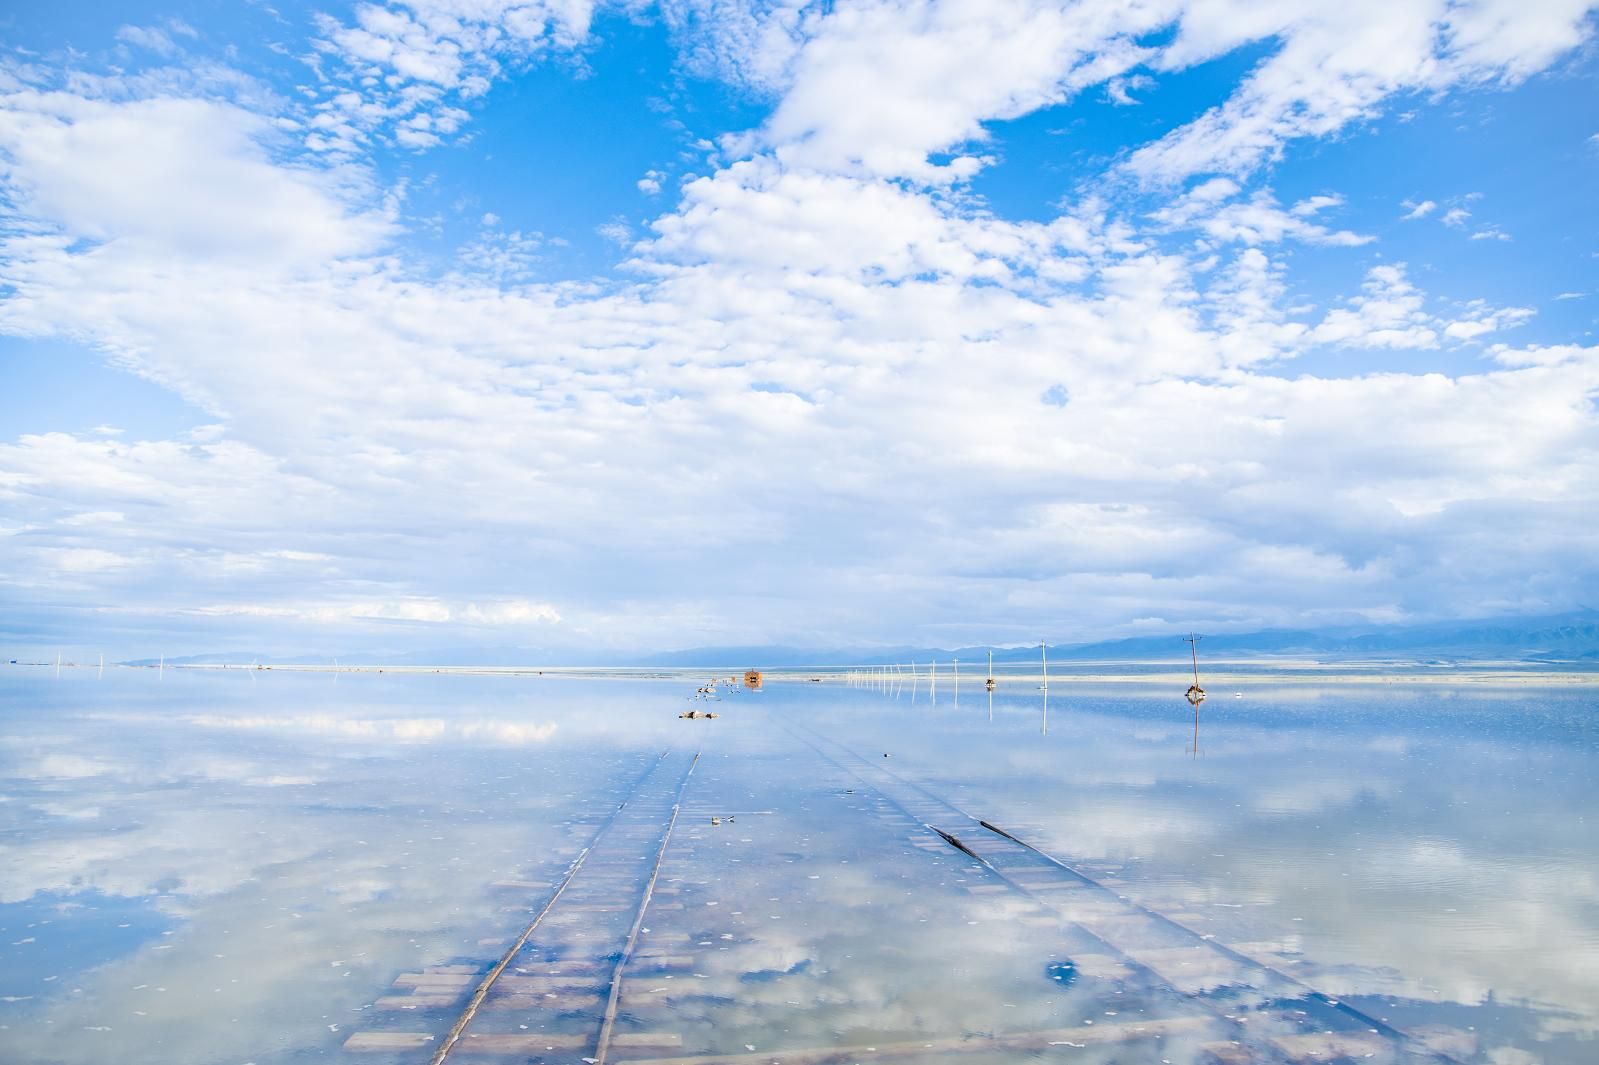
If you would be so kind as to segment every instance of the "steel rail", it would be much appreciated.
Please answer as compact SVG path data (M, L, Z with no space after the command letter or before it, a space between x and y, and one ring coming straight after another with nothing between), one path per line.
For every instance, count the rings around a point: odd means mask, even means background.
M698 750L681 782L640 904L620 957L613 971L607 1003L593 1061L597 1065L605 1065L617 1013L624 970L631 957L651 900L668 845L681 809L682 799L693 771L702 753Z
M493 968L487 973L430 1060L429 1065L442 1065L478 1011L490 990L525 945L573 880L594 848L646 782L659 768L671 751L662 753L635 783L621 803L605 818L564 875L547 901Z

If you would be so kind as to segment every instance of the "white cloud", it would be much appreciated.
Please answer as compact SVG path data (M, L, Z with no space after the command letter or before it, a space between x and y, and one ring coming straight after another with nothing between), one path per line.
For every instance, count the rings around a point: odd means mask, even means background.
M593 10L592 0L400 0L391 4L358 3L352 25L321 15L318 49L328 60L329 83L317 104L308 145L317 150L345 153L355 151L366 139L386 133L403 146L419 150L434 146L458 129L468 114L449 102L480 98L507 69L516 69L547 51L573 49L587 37Z
M632 228L624 219L618 218L613 219L596 227L596 233L608 241L624 246L632 242L633 236Z
M1423 218L1438 208L1436 202L1431 200L1424 200L1417 203L1407 200L1401 205L1410 209L1402 216L1404 220L1411 220Z
M188 264L224 259L259 269L292 268L375 251L392 233L392 221L384 210L351 208L351 183L359 174L279 166L272 161L264 145L276 136L269 121L235 106L203 100L162 98L117 102L25 90L0 97L0 155L7 167L11 194L32 217L50 220L50 228L10 237L12 242L93 241L106 245L94 253L113 258L154 252Z
M1424 294L1409 281L1404 263L1374 267L1369 271L1361 295L1350 300L1347 307L1332 310L1307 338L1315 343L1397 349L1425 349L1437 346L1441 338L1466 341L1525 323L1536 313L1531 308L1495 308L1480 300L1469 302L1458 316L1449 318L1426 311Z
M1106 93L1109 100L1117 106L1135 106L1140 102L1131 96L1132 92L1153 88L1156 84L1155 80L1146 74L1137 74L1127 77L1113 77L1107 82Z
M1438 338L1430 317L1423 309L1424 296L1409 281L1403 264L1374 267L1368 272L1362 295L1351 299L1349 307L1332 310L1310 335L1317 342L1347 346L1354 345L1384 348L1430 348L1437 344Z
M908 176L935 183L962 179L981 164L978 156L966 155L939 166L928 161L929 153L985 138L982 120L1014 117L1130 70L1147 54L1132 38L1158 28L1170 14L1159 9L1100 3L1075 7L1032 0L987 0L929 5L908 2L836 7L807 25L811 34L789 64L783 96L758 137L788 167ZM880 47L883 40L896 41L892 50Z
M1491 332L1496 332L1523 324L1531 319L1535 313L1531 308L1492 308L1482 301L1475 301L1466 308L1462 317L1448 323L1444 328L1444 335L1453 339L1471 340Z
M164 56L171 56L178 53L179 47L165 31L157 27L144 27L125 25L118 30L116 36L119 40Z
M457 255L463 274L482 278L497 284L523 283L532 278L542 257L544 242L540 235L515 231L501 233L485 233L461 248Z
M1461 207L1454 207L1447 211L1439 220L1445 225L1457 228L1462 227L1471 216L1471 212Z
M1341 617L1451 611L1482 602L1566 602L1592 586L1553 575L1591 556L1593 413L1594 352L1494 349L1493 369L1454 376L1393 371L1339 379L1278 376L1309 348L1422 351L1512 328L1531 312L1428 298L1398 264L1371 267L1357 296L1324 310L1307 303L1289 269L1305 245L1355 246L1371 238L1329 224L1342 198L1327 191L1285 205L1243 175L1208 180L1130 216L1110 199L1076 194L1047 221L1006 221L953 185L982 162L956 153L993 117L1018 114L1155 61L1131 40L1162 13L1003 5L983 33L977 7L887 4L768 14L800 35L793 54L767 68L786 92L769 120L642 234L619 219L608 231L631 255L624 278L540 282L537 234L481 232L441 271L418 270L398 253L403 216L367 171L297 159L270 117L238 105L163 96L114 100L28 89L7 96L0 129L15 212L5 238L0 329L85 343L210 410L219 425L165 441L50 432L0 446L0 501L7 513L7 594L31 602L46 581L63 609L117 608L194 632L300 632L307 621L355 633L448 625L538 629L572 646L857 638L959 614L974 634L1149 618L1151 601L1171 616L1287 622L1306 601ZM441 135L439 117L492 48L403 105L360 93L328 114L375 106L371 127ZM1536 525L1540 535L1485 548L1492 522ZM874 63L871 33L908 35L892 62ZM853 606L864 587L895 608L869 617ZM1237 29L1255 40L1278 15L1258 12ZM77 526L64 519L99 511L127 520ZM1193 43L1188 12L1168 66ZM147 130L168 160L139 154ZM404 93L422 82L387 66ZM1204 546L1204 572L1183 567Z
M826 7L818 0L665 0L660 7L675 35L686 66L695 73L718 77L744 88L775 94L790 80L790 66Z
M1438 0L1401 4L1356 0L1349 2L1309 2L1262 6L1221 3L1185 7L1176 39L1149 62L1157 69L1182 69L1221 55L1250 41L1275 38L1280 44L1224 103L1130 157L1129 169L1142 178L1170 183L1196 173L1242 174L1279 157L1286 143L1302 138L1335 135L1352 123L1375 117L1388 97L1407 92L1434 92L1461 84L1514 83L1542 69L1586 37L1589 0L1558 0L1530 9L1499 0L1458 6Z
M1150 215L1158 224L1169 229L1195 228L1218 241L1250 244L1275 243L1290 238L1313 244L1344 246L1358 246L1371 242L1374 238L1344 230L1333 231L1311 220L1318 212L1343 205L1342 196L1326 195L1311 197L1283 210L1269 190L1258 190L1246 201L1234 200L1242 188L1228 178L1215 178L1201 184Z
M652 196L660 192L665 174L654 169L647 171L644 177L639 179L635 186L642 192Z
M206 617L240 616L331 623L350 621L388 621L491 626L557 624L562 620L559 612L549 604L514 599L482 603L451 603L427 596L390 600L372 600L308 604L280 603L232 603L196 607L187 612Z

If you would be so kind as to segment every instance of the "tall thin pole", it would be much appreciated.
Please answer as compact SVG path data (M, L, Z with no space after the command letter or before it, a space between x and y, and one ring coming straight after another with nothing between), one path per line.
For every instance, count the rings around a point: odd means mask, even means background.
M1048 687L1047 660L1047 649L1045 644L1041 643L1041 650L1043 674L1043 687L1046 691Z

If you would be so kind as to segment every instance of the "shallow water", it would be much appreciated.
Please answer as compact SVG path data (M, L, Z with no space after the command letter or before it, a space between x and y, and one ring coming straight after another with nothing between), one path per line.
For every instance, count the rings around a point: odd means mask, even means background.
M0 1058L8 1062L428 1062L500 959L507 963L450 1049L448 1061L943 1061L1198 1062L1331 1060L1590 1063L1599 1058L1598 692L1530 687L1273 684L1265 677L1206 703L1198 734L1179 690L1066 682L1038 690L897 690L795 682L696 702L698 676L654 681L271 672L31 671L1 673ZM689 707L720 712L713 722L677 719Z

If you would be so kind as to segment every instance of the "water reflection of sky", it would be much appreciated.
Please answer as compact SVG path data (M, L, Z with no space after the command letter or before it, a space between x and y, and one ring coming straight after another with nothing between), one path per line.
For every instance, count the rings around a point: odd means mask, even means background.
M1252 688L1243 699L1213 698L1203 707L1198 756L1193 755L1192 710L1166 691L1056 687L1050 691L1049 732L1044 736L1042 694L1001 695L989 722L986 695L965 693L959 712L946 695L936 709L878 695L877 721L845 714L826 719L833 734L864 746L878 742L885 725L915 719L918 727L898 729L895 755L929 785L1040 844L1163 912L1179 913L1228 941L1268 941L1287 949L1317 986L1332 992L1495 1006L1469 1022L1480 1027L1498 1013L1539 1060L1590 1061L1593 1043L1568 1043L1566 1034L1599 1031L1599 833L1590 812L1599 786L1595 693L1540 689Z
M647 923L695 947L695 993L663 995L656 1020L642 997L623 1026L671 1025L688 1053L732 1053L1070 1027L1104 1015L1190 1017L1194 1011L1156 989L1102 983L1057 967L1082 948L1028 900L973 889L971 864L956 852L908 843L862 786L795 737L813 733L875 758L961 807L1013 830L1124 894L1217 939L1269 953L1298 978L1405 1026L1447 1025L1477 1039L1470 1061L1590 1062L1599 1021L1599 837L1590 814L1599 782L1593 694L1543 689L1252 688L1207 702L1196 756L1189 708L1170 693L1144 688L1052 687L1046 736L1039 692L1001 692L992 705L978 686L953 699L796 684L723 700L718 722L679 722L695 682L619 683L452 676L263 676L108 671L107 679L8 672L0 681L8 727L0 746L0 1045L8 1062L266 1062L337 1051L402 971L496 958L527 920L528 898L511 905L494 881L552 882L651 758L690 735L707 749L662 871L673 892ZM1175 1061L1212 1033L1202 1027L1160 1051ZM725 808L740 820L713 828L708 817Z

